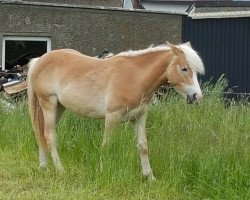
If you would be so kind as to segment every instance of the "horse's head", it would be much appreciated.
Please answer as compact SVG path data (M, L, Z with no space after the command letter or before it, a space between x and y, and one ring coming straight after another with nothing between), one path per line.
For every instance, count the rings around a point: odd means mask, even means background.
M204 73L204 67L202 61L198 55L192 48L189 42L187 43L176 46L169 43L168 44L169 48L170 47L173 54L173 58L168 67L166 72L167 78L170 84L178 91L184 96L187 97L187 100L192 103L197 102L202 98L202 93L197 78L197 73L205 74Z

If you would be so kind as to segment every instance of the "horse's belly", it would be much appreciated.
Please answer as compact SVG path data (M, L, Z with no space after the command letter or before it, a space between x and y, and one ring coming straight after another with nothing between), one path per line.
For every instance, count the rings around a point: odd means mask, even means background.
M105 118L105 113L101 111L88 107L83 107L79 109L77 109L70 107L72 108L67 108L71 111L81 116L84 116L94 118Z
M59 98L59 102L67 109L79 115L84 116L96 118L104 118L105 116L105 107L104 98L98 97L100 98L92 98L88 97L82 98L84 97L70 96L71 95L68 96L63 98Z

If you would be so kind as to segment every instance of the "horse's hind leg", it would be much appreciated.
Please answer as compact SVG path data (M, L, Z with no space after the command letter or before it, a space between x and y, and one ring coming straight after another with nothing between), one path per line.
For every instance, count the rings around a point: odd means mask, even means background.
M46 148L43 146L39 144L39 167L42 169L46 169L47 167L47 148Z
M43 136L48 136L48 132L45 124L43 122L42 126L44 126L44 132L42 134L42 138L38 138L39 152L39 167L42 169L46 169L47 167L47 159L48 149L47 140L46 140L42 142L39 141L46 139ZM59 122L60 118L61 117L63 112L66 109L60 104L58 104L57 111L56 125Z
M57 149L56 140L56 124L58 119L57 116L58 105L58 101L56 96L51 96L44 99L40 99L41 106L43 110L45 130L44 134L45 140L46 138L47 145L51 153L51 156L54 164L57 169L61 171L63 170L63 167L60 160Z

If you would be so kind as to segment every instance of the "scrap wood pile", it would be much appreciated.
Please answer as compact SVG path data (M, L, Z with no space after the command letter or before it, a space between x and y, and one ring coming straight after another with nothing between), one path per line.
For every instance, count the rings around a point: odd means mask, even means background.
M6 61L5 65L6 69L5 71L0 71L0 93L3 93L4 97L8 100L15 100L15 101L20 99L25 98L27 90L27 73L28 69L27 64L31 58L37 57L38 55L37 54L27 53L10 63Z
M27 73L25 72L14 72L4 71L0 71L0 92L3 93L5 98L9 100L17 100L21 98L25 97L27 88ZM27 67L25 66L23 66L23 70Z

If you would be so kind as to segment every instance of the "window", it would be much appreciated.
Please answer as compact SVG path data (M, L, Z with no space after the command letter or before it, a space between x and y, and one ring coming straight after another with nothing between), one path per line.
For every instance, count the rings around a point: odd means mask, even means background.
M51 41L49 37L24 37L8 36L4 36L3 38L2 53L2 70L9 69L13 68L14 66L27 64L30 58L41 56L43 54L51 50Z

